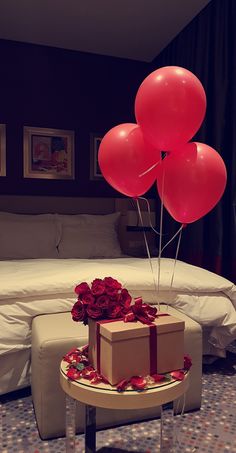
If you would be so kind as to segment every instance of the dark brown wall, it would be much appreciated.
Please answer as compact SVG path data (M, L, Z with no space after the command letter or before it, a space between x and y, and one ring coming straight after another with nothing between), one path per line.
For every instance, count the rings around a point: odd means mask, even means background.
M148 73L148 65L144 63L122 59L83 53L36 45L0 40L0 123L7 124L7 177L0 177L0 194L15 194L79 196L115 196L119 195L104 181L89 181L89 147L90 143L89 134L93 132L106 133L111 127L124 122L135 122L133 109L135 96L139 85ZM66 181L23 178L23 125L38 127L75 130L75 167L76 179L72 181Z

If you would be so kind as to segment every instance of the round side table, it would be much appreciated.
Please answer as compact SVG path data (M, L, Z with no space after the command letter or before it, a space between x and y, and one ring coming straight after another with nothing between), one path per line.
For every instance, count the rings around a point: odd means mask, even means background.
M66 374L68 363L62 360L60 368L60 381L62 388L66 394L66 453L75 453L75 422L76 402L78 401L85 404L85 453L96 453L96 407L111 409L142 409L161 406L161 418L160 423L161 427L160 436L160 453L170 453L174 451L174 438L173 434L174 412L173 407L174 401L179 399L187 390L189 386L189 375L188 371L182 381L173 380L166 382L161 382L153 384L143 391L137 391L132 389L128 389L122 392L118 392L115 387L105 383L91 384L87 379L81 379L74 381L68 379Z

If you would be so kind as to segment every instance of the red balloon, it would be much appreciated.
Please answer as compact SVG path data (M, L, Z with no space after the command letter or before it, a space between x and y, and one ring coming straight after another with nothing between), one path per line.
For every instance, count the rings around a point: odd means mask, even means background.
M175 66L168 66L160 68L153 72L143 81L138 90L135 101L135 110L136 120L142 129L142 131L148 141L159 149L164 151L168 151L177 146L187 143L195 134L198 130L204 118L206 110L206 97L204 89L198 78L191 72L184 68Z
M101 171L104 177L111 186L123 194L132 197L138 197L145 193L152 185L156 179L156 164L160 159L160 153L149 144L145 143L140 127L136 124L132 123L125 123L114 127L104 136L99 147L98 160Z
M203 143L193 142L185 145L175 153L175 152L169 154L158 167L157 172L157 186L159 195L166 209L175 220L182 223L189 223L194 222L209 212L217 203L223 194L226 185L227 175L225 164L219 153L209 146Z

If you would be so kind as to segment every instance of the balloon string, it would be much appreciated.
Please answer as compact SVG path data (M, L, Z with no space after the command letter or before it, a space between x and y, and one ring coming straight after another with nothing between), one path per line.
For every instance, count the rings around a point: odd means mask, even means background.
M145 197L139 197L140 200L144 200L146 202L149 218L149 225L152 230L158 235L161 234L153 227L151 219L151 214L150 205L148 201Z
M159 295L160 287L160 281L161 261L162 243L162 234L163 216L163 202L161 202L160 219L160 229L159 242L159 246L158 263L158 283L157 287L158 293Z
M160 290L160 275L161 255L163 251L177 236L179 233L179 238L178 240L175 258L169 291L171 291L173 285L174 275L177 259L179 251L181 238L182 234L182 230L185 225L186 224L182 224L181 226L169 241L162 247L162 240L163 232L162 234L163 216L163 202L161 203L160 224L160 233L153 227L151 219L151 213L150 204L148 200L144 197L140 197L136 199L137 207L138 211L141 225L143 229L144 240L152 272L155 288L158 294ZM144 224L139 203L139 200L144 200L147 206L148 213L149 217L149 224L153 231L160 236L159 239L159 245L158 266L158 283L157 285L152 264L150 252L146 235L144 229ZM158 310L160 310L160 302L158 299Z
M170 240L166 243L162 249L161 253L162 251L163 253L163 251L175 238L181 231L183 227L183 223L181 226Z
M139 175L139 177L141 177L145 175L153 169L160 163L161 159L158 161L153 165L146 170L144 172Z
M164 181L165 173L164 171L162 178L162 194L161 199L160 218L160 227L159 244L158 263L158 285L157 283L158 290L158 294L159 296L160 286L160 282L161 266L161 262L162 244L162 236L163 218L163 209L164 205L163 201L164 185ZM158 299L159 301L159 298ZM160 302L159 303L160 305Z
M176 251L174 263L172 274L170 286L169 292L171 292L171 291L173 284L175 269L178 255L179 251L180 243L182 235L183 224L182 226L181 224L181 228L179 230L179 235Z
M157 289L155 275L152 263L150 252L147 239L146 234L144 230L144 224L143 220L139 203L139 199L137 198L136 200L138 212L140 220L141 225L143 229L143 233L146 249L149 261L150 266L152 273L155 289L157 292ZM160 310L160 307L158 302L158 310Z

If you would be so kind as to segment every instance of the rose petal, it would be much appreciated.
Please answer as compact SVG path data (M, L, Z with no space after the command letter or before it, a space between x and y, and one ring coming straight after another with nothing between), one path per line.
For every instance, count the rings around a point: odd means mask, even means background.
M101 382L105 382L103 380L103 377L99 374L96 372L94 376L91 381L91 384L96 384Z
M89 372L94 371L94 368L90 366L85 367L82 371L81 369L81 376L83 377L89 374Z
M87 356L88 354L89 345L88 344L86 345L81 348L81 352L85 355Z
M190 356L186 355L185 357L184 355L184 368L185 370L189 370L190 369L192 365L192 361Z
M74 348L72 349L66 353L65 357L68 356L73 353L77 351L77 348Z
M143 390L147 384L147 382L145 378L140 376L133 376L130 381L132 387L137 390Z
M116 387L118 392L122 392L123 391L128 387L129 381L129 380L124 379L122 380L118 383Z
M109 384L109 382L104 376L100 375L103 383Z
M86 368L83 370L82 370L81 374L85 380L86 379L91 380L95 378L97 374L95 371L96 370L90 371L86 370ZM85 370L85 372L83 375L83 371Z
M77 380L80 376L80 372L74 368L71 367L67 372L67 375L68 379L73 380Z
M73 363L77 363L81 361L81 357L79 352L75 350L76 351L66 354L63 358L63 360L71 364Z
M180 381L184 379L184 375L185 376L183 371L181 370L176 370L178 371L174 371L170 373L172 377L173 378L177 380L181 380Z
M160 382L166 379L166 376L161 374L152 374L151 377L153 378L154 382Z

